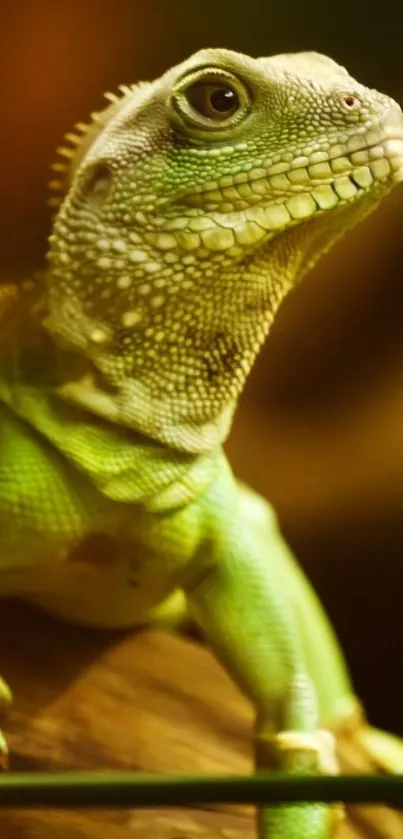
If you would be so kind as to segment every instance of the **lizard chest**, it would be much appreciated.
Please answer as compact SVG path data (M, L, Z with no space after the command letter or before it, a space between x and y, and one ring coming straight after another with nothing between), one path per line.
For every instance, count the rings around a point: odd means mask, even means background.
M113 535L103 532L94 532L85 537L65 558L63 562L56 563L48 562L44 565L25 568L20 575L14 573L14 579L19 582L20 591L16 593L59 617L81 624L103 627L125 627L146 621L150 610L166 598L178 586L178 574L182 565L180 555L156 553L144 538L126 538L122 535Z
M198 537L195 522L187 520L195 513L186 509L170 515L159 515L148 512L138 505L118 503L106 498L83 476L69 465L60 454L42 442L6 410L1 409L0 442L2 452L0 462L0 596L16 596L33 601L60 616L77 622L103 626L122 626L137 622L155 605L163 600L178 584L182 570L191 558Z

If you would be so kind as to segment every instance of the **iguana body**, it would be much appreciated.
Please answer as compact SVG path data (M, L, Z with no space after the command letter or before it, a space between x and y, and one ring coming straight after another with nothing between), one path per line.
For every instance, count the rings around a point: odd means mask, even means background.
M206 50L197 54L152 83L126 89L86 130L68 164L58 163L59 187L66 193L51 235L50 267L43 285L4 290L0 372L0 524L1 528L0 593L26 598L71 621L100 626L130 626L160 619L185 603L227 669L255 706L257 766L295 771L336 771L332 739L320 729L338 727L357 707L342 658L322 610L283 542L268 504L235 481L222 450L241 389L283 295L341 234L371 211L403 176L403 116L391 99L359 85L331 60L313 53L256 60L222 50ZM305 805L260 812L260 839L325 839L333 834L334 814L323 806ZM381 738L385 762L393 765L401 751Z

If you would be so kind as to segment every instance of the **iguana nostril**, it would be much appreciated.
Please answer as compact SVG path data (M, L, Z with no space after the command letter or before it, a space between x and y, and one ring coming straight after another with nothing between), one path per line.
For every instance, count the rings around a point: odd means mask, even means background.
M345 107L346 107L350 110L358 110L361 106L361 102L359 98L354 94L348 94L343 96L342 101Z

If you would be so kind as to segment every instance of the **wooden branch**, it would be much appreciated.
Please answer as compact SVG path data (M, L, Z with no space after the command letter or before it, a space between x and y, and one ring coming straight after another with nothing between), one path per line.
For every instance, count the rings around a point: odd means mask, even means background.
M98 632L67 626L25 606L10 601L2 604L0 619L0 658L2 673L14 690L15 703L4 727L11 749L11 771L128 769L149 772L227 772L242 773L251 771L252 710L210 653L197 642L153 630L136 633ZM251 839L255 836L252 807L221 806L208 809L104 810L94 811L12 810L0 812L0 839L181 839ZM351 809L349 818L342 826L336 839L402 839L403 830L401 818L385 807ZM358 761L361 772L369 769Z

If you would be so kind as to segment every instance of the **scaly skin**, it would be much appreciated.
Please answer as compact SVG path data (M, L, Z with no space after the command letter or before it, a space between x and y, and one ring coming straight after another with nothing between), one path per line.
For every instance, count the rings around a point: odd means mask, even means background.
M47 278L36 286L2 292L3 321L0 377L2 460L0 464L0 593L20 596L72 621L101 626L129 626L164 618L182 602L190 609L213 649L256 708L256 766L296 772L337 771L331 735L322 729L336 726L353 711L354 695L337 643L318 602L285 546L269 505L235 481L222 450L240 392L283 296L333 242L372 210L403 176L403 119L399 107L390 98L362 87L331 59L311 53L255 59L222 50L204 50L152 83L129 88L86 128L75 152L63 151L69 163L56 163L60 187L66 194L53 226ZM333 834L336 812L320 804L262 810L258 817L260 839L326 839ZM399 764L401 747L379 735L377 743L390 769Z

